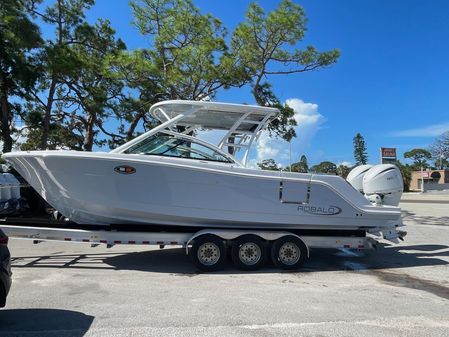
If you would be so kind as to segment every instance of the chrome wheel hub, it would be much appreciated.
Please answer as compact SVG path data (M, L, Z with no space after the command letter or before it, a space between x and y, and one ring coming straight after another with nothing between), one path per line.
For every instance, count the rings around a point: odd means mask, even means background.
M279 258L282 263L286 265L292 265L296 264L299 260L301 255L299 247L294 243L290 242L286 242L280 247L279 252Z
M259 246L254 243L250 242L247 242L240 246L239 253L239 257L240 261L246 265L253 265L257 263L261 258L261 250Z
M210 243L205 243L201 245L198 249L197 254L198 259L201 263L202 264L207 266L211 266L215 264L219 261L220 257L220 250L218 246L216 244L209 242Z

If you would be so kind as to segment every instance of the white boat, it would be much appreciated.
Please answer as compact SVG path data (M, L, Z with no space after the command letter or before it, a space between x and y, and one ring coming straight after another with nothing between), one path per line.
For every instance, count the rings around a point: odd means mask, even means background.
M265 171L246 167L250 148L266 125L279 114L277 109L257 106L191 101L164 101L151 106L150 112L161 124L131 141L109 152L47 151L13 152L2 155L36 191L51 205L66 217L78 224L136 224L150 226L186 226L216 228L301 229L363 230L374 232L388 232L402 225L400 207L374 204L339 176L307 173L293 173L282 171ZM188 135L204 129L226 130L217 146ZM236 159L238 154L243 156L241 161Z

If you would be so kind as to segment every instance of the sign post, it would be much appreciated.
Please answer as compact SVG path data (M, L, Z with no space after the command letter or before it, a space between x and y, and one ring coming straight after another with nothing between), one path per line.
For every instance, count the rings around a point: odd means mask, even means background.
M424 190L424 175L423 168L421 165L421 191L423 194Z

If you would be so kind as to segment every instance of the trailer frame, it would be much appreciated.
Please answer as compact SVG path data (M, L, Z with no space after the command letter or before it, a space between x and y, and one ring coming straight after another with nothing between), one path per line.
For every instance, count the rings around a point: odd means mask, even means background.
M266 242L265 249L271 247L276 242L284 238L289 238L302 248L300 255L305 255L304 259L309 259L311 249L325 248L329 249L353 249L362 250L376 248L377 241L375 237L365 232L348 232L346 237L344 231L338 232L332 231L312 232L307 232L303 235L287 230L224 229L220 228L204 228L199 230L183 231L127 231L110 228L106 226L82 225L40 218L17 219L13 218L0 219L0 228L11 238L26 239L31 240L36 244L45 241L52 241L82 243L90 243L92 247L104 244L109 248L118 245L153 245L162 248L166 246L182 246L185 250L187 255L191 255L198 268L208 271L217 269L203 266L196 261L195 254L189 253L196 250L195 242L208 238L218 238L218 242L222 242L224 248L232 250L233 254L237 255L234 248L241 238L247 237ZM248 266L247 270L254 270L252 266ZM287 266L282 266L286 269L294 269ZM235 256L232 257L235 263Z
M17 225L4 225L0 223L0 228L11 238L15 238L28 239L36 241L50 241L79 242L95 244L105 244L111 247L115 245L148 245L169 246L171 245L182 246L187 249L193 240L201 235L209 234L218 236L225 240L232 240L242 235L256 235L268 241L273 241L285 235L293 235L303 240L309 248L326 248L373 249L377 241L373 237L317 236L300 236L288 231L283 230L277 231L253 230L249 230L204 229L194 233L176 232L150 232L98 230L92 230L65 228L40 227Z

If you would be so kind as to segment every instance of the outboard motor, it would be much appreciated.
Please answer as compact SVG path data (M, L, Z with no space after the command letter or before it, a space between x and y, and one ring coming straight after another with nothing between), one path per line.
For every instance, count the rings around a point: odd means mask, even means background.
M373 167L363 176L363 190L366 196L373 204L380 205L398 206L403 190L403 180L399 169L395 165L389 164L381 164Z
M374 166L370 165L361 165L352 169L348 175L346 179L349 183L351 185L360 192L363 193L363 178L364 176L368 171L370 169Z

